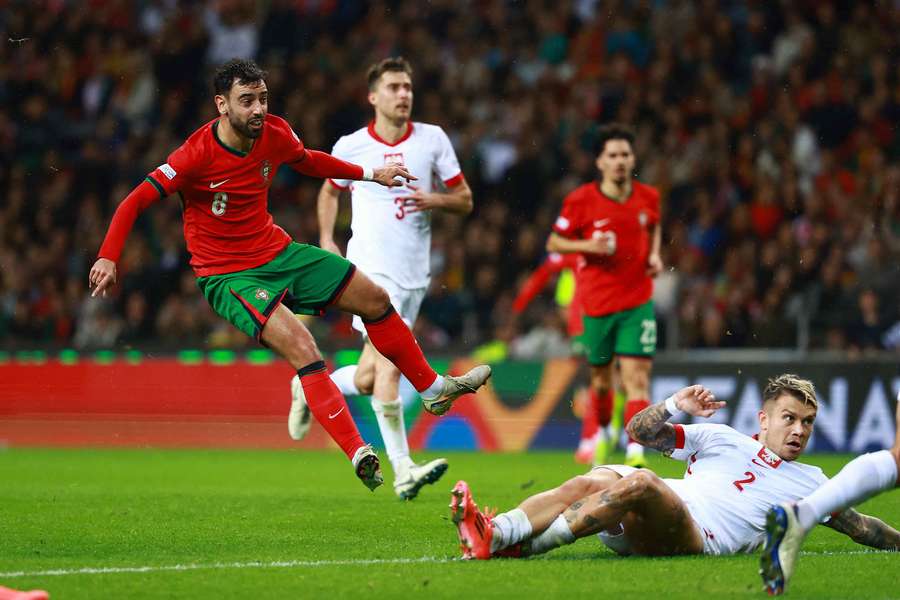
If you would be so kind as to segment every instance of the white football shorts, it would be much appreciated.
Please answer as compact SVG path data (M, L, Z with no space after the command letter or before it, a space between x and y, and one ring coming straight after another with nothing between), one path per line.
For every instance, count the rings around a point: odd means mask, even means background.
M717 555L733 554L734 552L731 548L725 547L714 538L712 538L707 534L710 530L704 526L704 522L708 520L704 518L703 509L690 501L690 497L684 492L682 479L663 479L663 482L679 496L685 504L691 516L703 539L704 547L704 554ZM617 535L610 535L606 530L597 534L598 539L609 548L620 555L631 555L631 546L627 536L627 531L623 531ZM593 468L598 469L604 468L614 471L623 478L637 471L634 467L623 465L601 465Z
M386 275L374 273L375 274L366 273L367 277L387 291L389 295L391 303L397 312L411 329L414 325L419 313L421 305L427 291L427 287L412 289L404 289ZM354 315L351 326L365 336L366 331L361 317Z

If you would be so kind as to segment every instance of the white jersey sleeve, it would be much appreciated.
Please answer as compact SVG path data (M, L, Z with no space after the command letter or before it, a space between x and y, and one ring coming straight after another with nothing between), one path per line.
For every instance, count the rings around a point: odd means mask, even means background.
M448 187L452 187L460 182L463 177L457 156L449 138L442 128L435 126L435 145L436 155L434 163L434 170L440 180Z
M348 155L348 148L347 137L343 135L335 144L331 153L334 157L350 162L350 158ZM349 188L351 184L352 180L344 179L332 179L334 178L328 180L336 187L342 190Z
M733 436L734 430L725 424L704 423L702 424L691 424L687 425L675 424L676 440L675 448L670 455L674 459L686 461L694 454L702 450L708 450L716 445L726 444L728 439Z

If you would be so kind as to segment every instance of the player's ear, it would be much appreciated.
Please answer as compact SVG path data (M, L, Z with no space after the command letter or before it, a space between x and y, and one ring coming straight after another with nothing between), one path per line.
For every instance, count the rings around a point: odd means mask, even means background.
M224 96L216 94L214 98L215 103L219 114L224 116L227 112L227 102Z
M768 415L764 409L760 409L758 413L758 418L760 426L760 431L765 431L768 426Z
M370 104L370 105L375 106L376 102L376 95L374 91L375 90L370 90L367 97Z

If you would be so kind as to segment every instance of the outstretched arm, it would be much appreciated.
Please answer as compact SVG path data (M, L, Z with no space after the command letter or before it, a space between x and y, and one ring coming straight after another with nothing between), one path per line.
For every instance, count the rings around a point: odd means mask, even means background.
M700 385L695 385L684 388L662 403L652 405L636 414L626 426L627 433L636 441L643 445L669 454L676 448L676 431L674 426L667 422L669 418L680 412L686 412L692 415L707 417L726 404L721 401L716 401L712 392Z
M900 551L900 532L875 517L859 513L853 508L845 510L825 524L835 530L845 534L857 543L871 547L884 550Z
M368 169L350 162L344 161L324 152L314 150L304 149L302 155L296 160L287 164L296 171L312 177L323 178L362 180L371 180L387 187L394 187L405 184L396 177L404 178L406 182L417 179L401 165L392 164L374 169Z
M131 230L135 221L141 212L165 195L162 189L151 179L147 178L133 190L119 205L114 214L103 243L98 253L98 257L89 274L89 287L93 287L92 297L99 295L105 296L108 289L114 285L117 277L116 270L116 264L121 254L125 241Z

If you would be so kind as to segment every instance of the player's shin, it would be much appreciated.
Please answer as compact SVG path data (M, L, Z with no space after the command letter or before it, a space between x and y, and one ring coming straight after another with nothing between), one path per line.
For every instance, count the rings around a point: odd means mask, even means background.
M436 390L433 395L439 394L442 384L442 379L428 364L417 342L406 324L397 313L392 306L385 315L372 321L363 320L370 341L380 353L394 364L419 392L426 393L432 388Z
M564 515L559 515L551 524L549 527L523 547L523 555L530 555L541 554L556 548L573 543L576 537Z
M809 530L819 521L826 516L862 502L880 492L894 487L898 477L896 461L890 451L883 450L857 457L846 465L839 473L797 504L797 518L804 530Z
M318 421L351 460L357 450L365 444L353 420L345 400L343 396L328 375L324 361L318 361L297 370L309 408Z
M395 473L395 478L401 478L413 464L410 458L405 426L402 401L398 398L392 401L386 402L372 397L372 406L385 446L386 451Z

